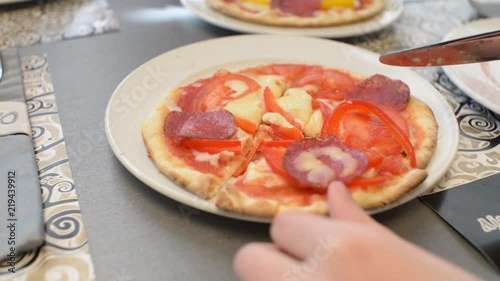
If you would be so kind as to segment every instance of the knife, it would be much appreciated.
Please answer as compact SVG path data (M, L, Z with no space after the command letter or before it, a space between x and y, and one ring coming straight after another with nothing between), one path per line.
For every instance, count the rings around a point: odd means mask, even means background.
M500 30L485 33L443 42L427 46L384 55L379 58L379 61L385 64L399 66L421 67L430 66L439 66L461 64L473 63L496 60L500 60Z
M1 53L3 78L0 82L0 220L0 259L6 262L12 268L15 264L16 260L23 252L35 249L44 243L44 225L42 209L42 199L39 179L29 118L24 93L21 68L16 50L6 50Z
M0 81L2 80L3 76L3 68L2 57L0 53Z

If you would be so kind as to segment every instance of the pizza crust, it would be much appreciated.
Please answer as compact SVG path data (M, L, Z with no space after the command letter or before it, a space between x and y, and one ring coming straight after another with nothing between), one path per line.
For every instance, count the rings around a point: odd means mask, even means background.
M266 25L296 27L319 27L341 25L361 21L371 17L381 12L385 6L384 0L372 0L372 3L364 9L357 10L351 9L331 9L324 11L317 11L314 17L303 17L291 15L286 15L273 9L263 9L255 13L243 10L238 4L222 0L206 0L209 6L213 9L223 14L242 20Z
M248 215L266 217L273 217L282 212L290 210L297 210L324 215L328 214L328 209L327 202L322 200L318 200L307 206L296 206L285 205L273 200L257 198L253 198L242 192L235 186L233 181L230 181L222 188L219 191L216 198L216 206L227 211ZM368 190L364 190L360 189L352 191L353 198L359 206L365 209L370 209L382 207L395 201L419 185L427 176L427 171L419 169L414 169L392 179L391 185L381 188L372 188Z
M417 98L412 96L406 109L401 113L404 118L410 121L409 123L414 125L409 129L414 131L410 140L415 146L417 165L419 169L425 169L432 158L437 142L438 125L436 121L433 113L429 106Z
M370 209L382 207L391 203L397 200L410 191L417 187L420 183L424 181L427 176L427 171L419 169L414 169L392 179L393 184L379 188L373 188L366 190L359 189L352 192L352 196L359 206L365 209Z

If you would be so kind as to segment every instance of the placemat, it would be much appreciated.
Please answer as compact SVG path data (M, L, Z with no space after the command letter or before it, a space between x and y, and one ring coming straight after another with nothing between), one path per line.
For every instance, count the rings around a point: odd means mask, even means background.
M95 280L95 275L79 205L75 186L73 181L64 139L57 109L53 87L46 57L42 56L30 56L20 58L23 70L23 79L35 148L35 153L39 170L45 225L45 241L43 246L37 250L18 255L14 268L11 264L4 263L0 265L0 280L21 280L25 281L54 280L68 281L73 280Z
M27 5L23 5L19 8L15 9L10 6L8 8L0 7L0 50L17 47L22 47L36 44L89 36L119 30L121 25L110 8L106 0L66 0L64 1L46 1L42 4Z

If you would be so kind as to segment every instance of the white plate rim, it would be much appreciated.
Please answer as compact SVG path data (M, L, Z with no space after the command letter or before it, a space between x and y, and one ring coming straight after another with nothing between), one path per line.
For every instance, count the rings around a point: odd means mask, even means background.
M431 161L427 168L429 175L423 183L396 201L384 207L367 210L370 215L386 211L394 208L414 199L430 190L438 180L444 176L451 165L458 148L459 131L455 116L447 102L431 84L411 70L392 67L384 65L378 62L378 55L370 51L340 42L316 38L289 36L259 35L238 35L208 40L195 43L169 51L150 60L132 71L117 87L110 98L105 111L105 127L106 135L112 151L125 168L145 184L160 193L182 204L210 213L240 220L264 223L269 223L273 219L238 214L224 211L216 208L213 202L204 200L181 188L171 181L168 187L161 186L145 172L159 174L155 166L153 171L145 171L135 164L133 159L129 159L124 152L129 151L119 145L115 137L112 109L116 104L118 98L125 93L124 85L131 79L141 77L147 67L150 67L153 63L161 61L168 55L172 57L180 52L203 49L206 44L214 46L233 46L235 51L242 51L236 46L250 42L257 42L267 48L277 47L276 42L281 42L286 46L292 40L297 43L324 48L342 48L358 56L364 57L363 63L368 63L373 67L377 68L377 73L390 74L393 78L410 77L409 85L418 85L425 88L417 97L432 100L432 103L428 103L439 116L436 116L440 128L445 128L446 132L440 129L435 157ZM140 128L131 129L133 136L140 139L144 151ZM373 74L376 73L369 70L363 65L363 71ZM139 157L146 158L152 164L146 153ZM292 61L296 61L296 57L288 57ZM205 65L207 69L215 65ZM445 153L444 157L436 156ZM138 122L136 117L131 119ZM274 44L261 44L266 42ZM151 107L149 113L155 108ZM166 94L166 88L162 94ZM170 181L164 175L165 180ZM142 124L143 120L138 123Z
M386 0L386 6L380 14L366 20L355 23L337 26L327 27L303 28L269 26L252 23L236 19L222 14L212 10L208 5L205 0L181 0L182 5L205 21L214 25L235 31L247 33L265 34L301 36L332 38L343 38L364 35L380 31L394 23L402 14L403 10L403 5L402 0Z
M442 67L443 71L450 80L459 88L470 97L484 106L498 114L500 114L500 103L496 103L484 96L480 93L475 90L471 87L458 76L457 71L459 69L466 69L472 71L479 64L467 64L463 65L444 66ZM491 23L496 24L496 26L500 26L500 18L488 18L476 20L469 22L464 25L450 31L443 37L443 41L446 41L461 37L461 35L468 36L462 32L468 28ZM494 29L484 29L484 32L490 31ZM489 83L485 79L484 82ZM500 88L498 90L500 93Z

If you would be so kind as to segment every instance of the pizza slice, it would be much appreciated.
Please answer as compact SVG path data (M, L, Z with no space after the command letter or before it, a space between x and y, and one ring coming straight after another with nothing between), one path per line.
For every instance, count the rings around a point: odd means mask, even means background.
M258 77L230 72L223 70L208 78L198 80L188 85L171 91L144 123L142 130L143 139L147 148L149 156L161 172L188 190L205 199L213 197L224 182L235 173L246 160L246 156L252 147L254 135L259 125L263 111L263 87L272 89L279 95L284 87L284 83L279 76L266 75Z
M381 12L384 8L384 0L207 0L208 5L213 9L223 14L239 19L256 23L267 25L295 27L310 27L329 26L346 24L363 20L372 17Z

